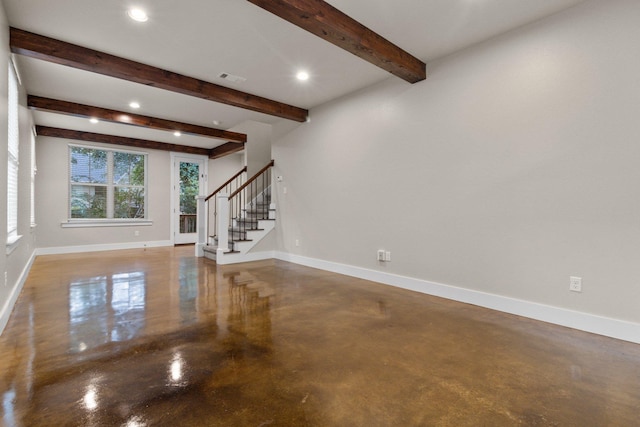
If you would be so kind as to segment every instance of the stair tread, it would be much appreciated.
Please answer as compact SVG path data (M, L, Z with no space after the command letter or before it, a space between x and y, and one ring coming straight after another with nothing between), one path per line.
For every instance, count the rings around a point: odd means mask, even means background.
M204 251L209 252L213 252L217 253L217 249L220 248L216 245L205 245L203 248ZM233 250L229 250L229 251L224 252L225 254L232 253L240 253L240 251Z

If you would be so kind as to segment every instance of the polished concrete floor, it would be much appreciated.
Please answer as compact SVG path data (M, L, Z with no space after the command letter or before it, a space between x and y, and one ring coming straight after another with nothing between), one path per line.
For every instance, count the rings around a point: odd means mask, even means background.
M208 260L194 258L192 246L37 257L8 325L0 339L0 368L1 422L8 426L513 426L640 426L640 346L279 261L266 261L221 267Z

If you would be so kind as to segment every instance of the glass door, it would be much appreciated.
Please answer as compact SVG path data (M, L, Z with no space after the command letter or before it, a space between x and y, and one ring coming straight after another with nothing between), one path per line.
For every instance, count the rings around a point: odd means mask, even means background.
M203 195L205 190L204 185L206 175L205 168L205 160L201 158L195 158L184 156L174 156L174 181L173 190L174 206L173 211L174 233L174 243L179 244L196 243L197 239L197 231L196 227L197 221L197 203L196 196Z

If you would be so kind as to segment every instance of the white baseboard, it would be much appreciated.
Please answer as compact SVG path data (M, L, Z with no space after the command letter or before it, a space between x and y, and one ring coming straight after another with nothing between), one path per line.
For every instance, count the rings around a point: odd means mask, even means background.
M86 245L76 246L54 247L40 248L36 249L36 255L50 255L67 254L89 252L108 251L113 250L134 249L173 246L173 241L167 240L166 241L134 242L111 244L106 244Z
M346 275L389 285L426 294L471 304L499 311L571 328L622 340L640 344L640 324L590 314L502 296L393 274L327 261L281 252L275 252L275 258L285 261Z
M20 275L17 282L13 288L11 293L5 302L0 313L0 335L1 335L8 322L13 309L22 290L25 282L36 256L36 252L34 251L31 256Z

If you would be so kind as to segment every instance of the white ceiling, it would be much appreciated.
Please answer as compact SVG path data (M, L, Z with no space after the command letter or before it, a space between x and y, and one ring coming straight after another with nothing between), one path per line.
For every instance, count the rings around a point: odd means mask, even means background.
M105 52L296 106L308 109L393 76L246 1L236 0L3 0L10 26ZM425 62L433 60L575 5L583 0L328 0L332 5ZM273 124L278 118L38 60L17 56L17 62L23 83L30 94L119 110L129 111L128 103L134 99L142 104L139 114L213 127L229 129L249 119ZM108 123L91 124L86 120L50 113L35 113L36 124L212 148L226 141L182 135L178 139L170 133ZM148 10L149 22L137 23L128 18L126 10L134 5ZM245 82L235 84L217 77L222 71L247 78ZM311 79L303 84L293 77L301 67L309 71ZM223 123L218 126L213 125L214 119Z

